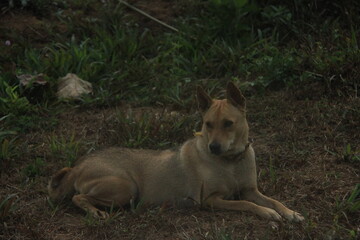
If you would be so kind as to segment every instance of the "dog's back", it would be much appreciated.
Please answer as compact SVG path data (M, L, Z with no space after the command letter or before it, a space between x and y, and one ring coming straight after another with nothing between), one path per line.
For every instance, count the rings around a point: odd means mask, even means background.
M111 148L96 152L84 158L78 165L71 169L69 168L63 169L53 176L49 186L50 197L55 200L62 198L59 195L65 196L74 192L88 192L89 183L108 176L115 176L126 180L133 183L137 187L135 198L148 203L157 204L167 201L178 200L176 199L184 198L188 195L187 178L183 165L179 160L179 151L166 150L162 151L137 149L117 148ZM63 189L63 185L68 187Z

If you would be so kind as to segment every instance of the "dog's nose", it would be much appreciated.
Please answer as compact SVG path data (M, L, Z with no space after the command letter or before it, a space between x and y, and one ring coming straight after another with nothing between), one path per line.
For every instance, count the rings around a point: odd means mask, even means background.
M221 152L221 145L219 143L215 142L214 142L210 144L209 147L210 150L212 154L219 155Z

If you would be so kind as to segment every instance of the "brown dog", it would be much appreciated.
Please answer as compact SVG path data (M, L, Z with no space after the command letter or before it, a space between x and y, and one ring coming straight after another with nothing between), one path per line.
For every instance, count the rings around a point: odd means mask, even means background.
M123 206L134 200L138 200L145 203L158 204L185 199L192 199L197 202L213 208L243 211L249 211L268 219L279 221L283 217L291 221L300 221L304 219L300 214L289 209L279 202L263 195L258 191L255 158L254 150L248 141L248 127L245 109L245 98L233 83L229 83L227 87L227 99L221 100L212 100L199 86L197 90L197 96L199 107L203 115L203 123L201 133L194 138L185 142L178 151L168 150L164 151L112 148L94 153L86 157L77 165L73 168L65 168L56 173L50 181L48 187L50 198L54 200L61 200L65 197L70 195L74 204L97 217L105 218L109 215L105 212L100 210L95 206ZM240 193L243 200L229 200L235 195Z

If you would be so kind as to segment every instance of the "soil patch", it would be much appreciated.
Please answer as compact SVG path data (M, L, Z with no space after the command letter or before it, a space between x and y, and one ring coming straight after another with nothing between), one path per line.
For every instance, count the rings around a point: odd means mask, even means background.
M305 238L304 233L312 235L307 237L321 239L327 236L341 239L346 230L333 230L334 216L338 223L350 229L355 229L360 224L358 212L341 214L344 210L339 202L345 201L358 182L360 172L358 163L347 162L343 157L344 145L349 143L353 146L359 146L359 116L352 112L360 108L360 99L353 99L337 102L326 99L318 100L298 100L293 98L291 94L283 91L268 94L263 97L253 97L248 100L248 117L255 150L257 155L259 186L262 192L282 201L286 205L303 213L307 219L303 224L281 224L277 229L273 229L273 225L250 214L216 210L202 210L197 208L183 209L164 209L156 207L145 209L115 211L111 220L107 222L97 221L88 217L70 202L65 202L54 208L47 202L46 186L50 175L62 167L65 163L50 154L48 139L49 135L64 136L74 135L76 140L83 144L84 153L90 150L91 146L122 145L115 131L114 119L119 112L126 113L130 109L121 107L117 109L97 109L82 111L71 110L61 114L61 123L56 131L51 133L47 132L26 134L23 138L28 144L32 138L32 146L39 150L25 152L23 156L14 160L13 166L3 172L1 183L1 196L16 194L16 207L4 221L2 237L6 239L120 239L177 239L200 238L218 239L227 234L235 239L247 237L253 239L266 237L270 239ZM24 178L22 171L26 163L30 163L42 152L47 164L41 175L31 179ZM158 114L158 110L149 108L132 110L139 113ZM192 137L189 132L184 138ZM314 230L308 231L309 226Z

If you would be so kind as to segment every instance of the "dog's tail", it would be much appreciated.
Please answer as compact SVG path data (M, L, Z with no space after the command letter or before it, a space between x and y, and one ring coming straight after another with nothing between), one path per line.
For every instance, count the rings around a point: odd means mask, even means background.
M74 178L72 172L72 168L67 167L60 170L52 176L49 182L48 186L48 190L49 196L52 201L59 202L71 194L75 192L74 183Z

